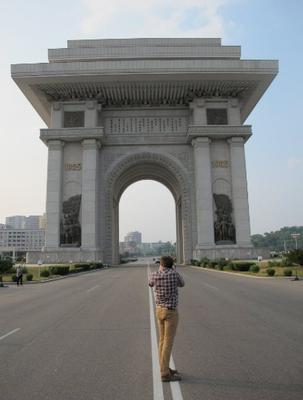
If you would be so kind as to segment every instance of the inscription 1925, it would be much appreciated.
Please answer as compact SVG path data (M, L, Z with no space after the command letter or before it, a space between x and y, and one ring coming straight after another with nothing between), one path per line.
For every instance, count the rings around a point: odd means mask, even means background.
M65 171L80 171L82 167L81 163L65 163L64 166Z

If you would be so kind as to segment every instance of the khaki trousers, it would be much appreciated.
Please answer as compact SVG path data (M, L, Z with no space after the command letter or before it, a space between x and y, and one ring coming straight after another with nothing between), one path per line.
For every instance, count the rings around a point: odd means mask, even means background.
M156 315L158 324L159 332L159 357L161 377L169 374L169 363L174 339L178 323L178 314L177 310L170 310L157 306L156 311Z

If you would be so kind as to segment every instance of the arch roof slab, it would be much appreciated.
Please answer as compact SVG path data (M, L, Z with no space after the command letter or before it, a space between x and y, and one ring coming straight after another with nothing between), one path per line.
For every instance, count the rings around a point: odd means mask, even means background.
M274 78L278 71L278 62L274 60L240 60L240 46L221 46L221 39L109 39L111 40L69 41L67 49L54 49L49 51L49 63L23 64L11 65L12 77L44 121L49 125L51 102L58 101L96 99L105 106L134 106L143 105L150 101L152 105L187 105L194 97L237 97L240 101L242 122L245 120Z

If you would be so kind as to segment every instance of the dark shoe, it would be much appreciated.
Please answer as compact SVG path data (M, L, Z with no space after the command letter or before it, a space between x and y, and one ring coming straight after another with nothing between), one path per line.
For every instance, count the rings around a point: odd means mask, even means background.
M178 371L173 369L169 368L170 374L174 374L172 375L177 374L178 374Z
M162 376L161 378L162 382L170 382L179 381L181 380L181 376L177 374L171 374L170 372L170 374Z

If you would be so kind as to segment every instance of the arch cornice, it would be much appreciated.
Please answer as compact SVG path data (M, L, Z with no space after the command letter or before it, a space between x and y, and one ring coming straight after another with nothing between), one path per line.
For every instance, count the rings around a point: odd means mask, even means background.
M125 188L129 185L137 180L144 179L154 179L159 181L169 188L177 201L176 196L177 191L181 195L186 197L189 193L187 172L182 164L175 158L169 154L164 155L160 153L150 152L137 152L119 159L106 174L106 186L109 190L110 194L114 194L115 186L122 175L133 168L146 165L154 165L163 169L161 170L163 171L155 170L151 177L149 170L144 177L144 171L140 174L138 171L138 179L133 180L130 176L130 181ZM171 178L175 179L179 187L174 190L167 180L165 183L165 177L161 176L161 172L166 172L170 174Z

